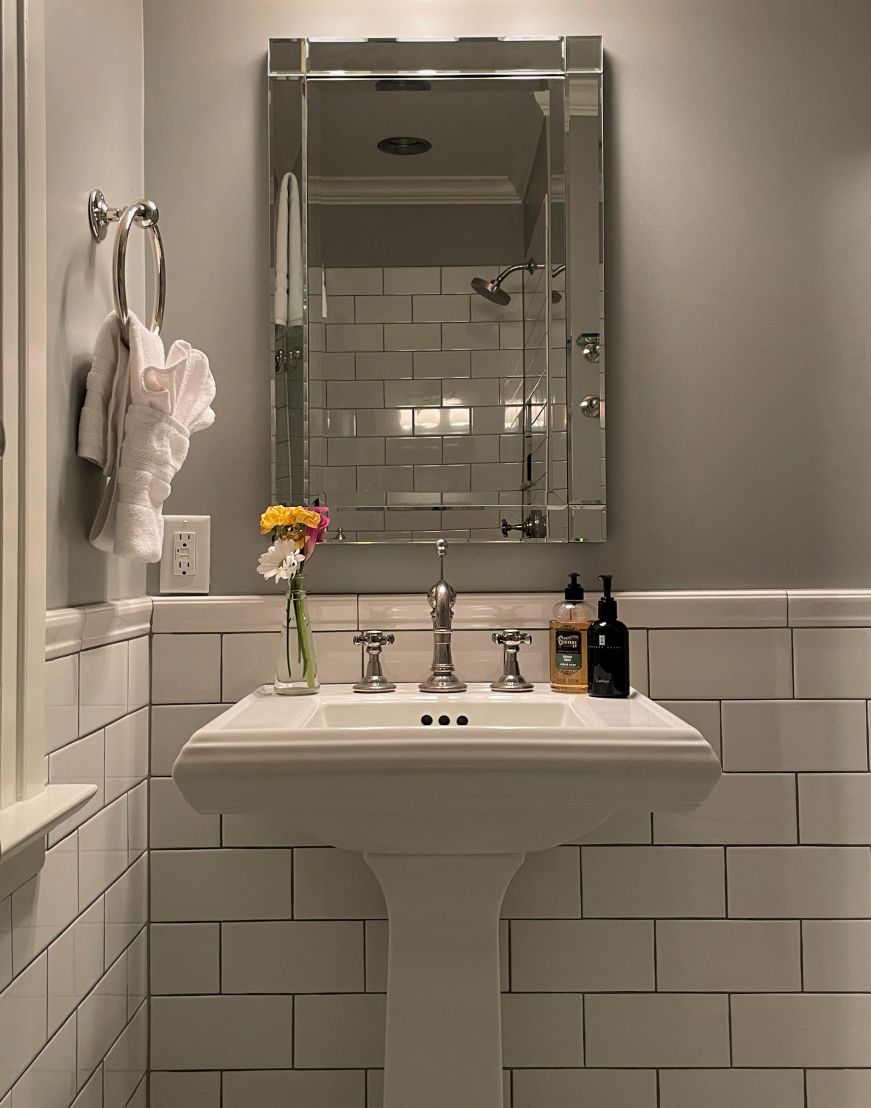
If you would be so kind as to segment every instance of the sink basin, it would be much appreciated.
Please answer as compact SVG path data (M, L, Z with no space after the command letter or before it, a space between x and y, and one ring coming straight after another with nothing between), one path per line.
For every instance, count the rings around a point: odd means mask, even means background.
M193 807L202 812L291 811L299 829L315 839L351 850L382 853L489 853L545 849L578 837L616 812L628 809L689 810L704 798L720 774L717 759L697 731L639 693L625 700L602 700L547 691L522 694L494 693L484 684L454 695L420 693L414 686L400 686L396 693L375 697L355 696L348 686L333 686L312 697L274 696L270 686L260 688L195 734L183 750L173 771L177 784Z
M180 790L197 812L289 811L299 830L324 843L363 853L383 889L390 919L384 1108L502 1108L498 921L503 894L526 853L574 840L619 811L691 810L707 796L721 773L714 751L696 730L637 692L624 700L601 700L543 690L520 694L491 692L488 685L471 685L463 694L422 693L413 685L400 685L395 693L365 698L338 684L309 697L277 696L264 685L196 733L183 748L172 772Z

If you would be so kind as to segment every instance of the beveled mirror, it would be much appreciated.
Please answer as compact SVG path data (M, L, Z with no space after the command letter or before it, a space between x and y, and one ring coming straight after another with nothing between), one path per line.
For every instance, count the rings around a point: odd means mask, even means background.
M456 541L597 541L605 538L604 367L602 192L602 51L599 37L536 40L362 41L272 40L269 55L270 196L273 388L273 500L289 503L329 503L333 541L428 541L441 534Z

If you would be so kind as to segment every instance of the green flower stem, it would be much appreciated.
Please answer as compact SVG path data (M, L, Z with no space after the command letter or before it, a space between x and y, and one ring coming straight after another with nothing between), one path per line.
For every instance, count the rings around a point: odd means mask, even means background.
M308 687L314 687L314 668L306 616L306 600L301 570L291 584L288 594L288 601L287 618L289 627L290 613L290 605L292 599L296 621L296 625L298 660L302 662L304 679ZM288 667L290 673L289 644L290 636L288 633Z

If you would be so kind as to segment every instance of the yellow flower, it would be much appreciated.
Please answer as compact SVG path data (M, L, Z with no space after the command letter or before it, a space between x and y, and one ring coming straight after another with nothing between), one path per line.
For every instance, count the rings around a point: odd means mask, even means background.
M282 505L270 505L260 517L260 534L267 534L278 528L299 525L311 527L318 527L321 518L317 512L301 507L289 507Z

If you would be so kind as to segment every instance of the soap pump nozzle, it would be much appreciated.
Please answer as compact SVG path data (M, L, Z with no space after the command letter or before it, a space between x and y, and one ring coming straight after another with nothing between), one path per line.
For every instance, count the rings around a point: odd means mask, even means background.
M617 616L617 604L612 595L612 575L607 574L605 575L599 575L599 579L603 584L603 594L598 603L598 616L600 620L616 620Z

